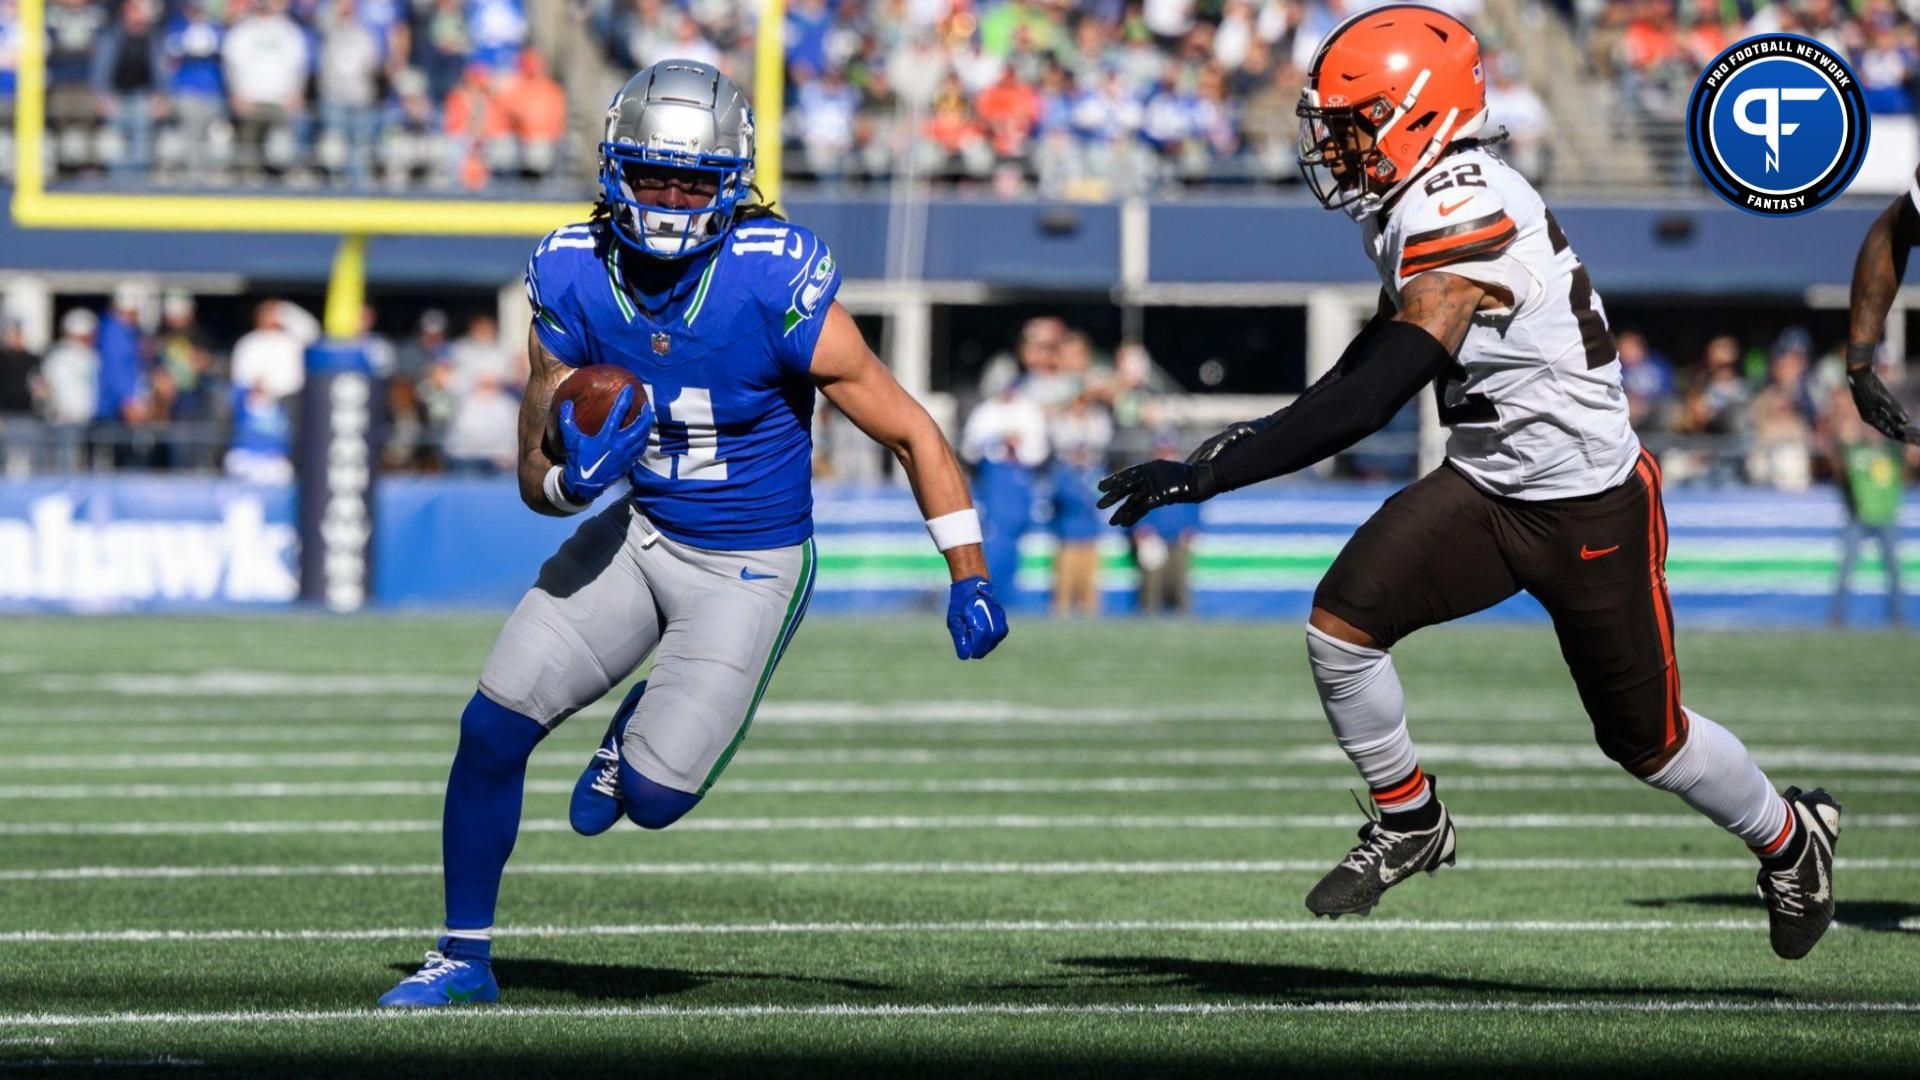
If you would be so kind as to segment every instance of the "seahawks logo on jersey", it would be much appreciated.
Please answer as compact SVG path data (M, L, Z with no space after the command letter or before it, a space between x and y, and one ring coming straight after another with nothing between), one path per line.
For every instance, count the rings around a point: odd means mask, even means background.
M831 253L826 251L823 245L817 245L818 256L811 264L811 270L804 269L795 279L796 283L789 308L784 317L783 334L789 333L803 321L814 318L820 309L822 299L827 295L837 268Z

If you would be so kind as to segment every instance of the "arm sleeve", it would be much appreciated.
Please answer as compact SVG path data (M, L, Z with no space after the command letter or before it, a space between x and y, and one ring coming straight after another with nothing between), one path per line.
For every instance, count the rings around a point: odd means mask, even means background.
M1229 445L1213 460L1199 465L1201 488L1211 495L1296 471L1341 451L1385 425L1420 389L1444 370L1452 358L1438 340L1418 325L1376 318L1355 339L1337 365L1290 406L1269 418L1262 430Z
M1535 277L1513 250L1521 231L1498 194L1491 187L1446 187L1434 194L1413 193L1418 202L1407 207L1398 225L1399 251L1395 263L1395 289L1403 289L1412 278L1427 271L1441 270L1511 294L1515 311L1524 304L1536 289Z

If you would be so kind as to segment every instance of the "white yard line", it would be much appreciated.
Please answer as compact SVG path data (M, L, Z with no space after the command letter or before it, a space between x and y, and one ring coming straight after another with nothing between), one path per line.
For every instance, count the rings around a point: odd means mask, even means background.
M504 927L495 929L495 937L528 939L705 936L847 936L938 933L945 934L1204 933L1248 934L1397 933L1559 933L1582 934L1752 931L1766 928L1765 919L1661 920L1460 920L1366 919L1358 920L1118 920L894 922L757 922ZM431 940L443 932L436 928L279 929L52 931L0 931L0 944L25 944Z
M1714 1013L1805 1014L1920 1013L1920 1002L1856 1001L1638 1000L1507 1000L1374 1001L1099 1004L967 1003L915 1005L829 1004L812 1005L666 1006L490 1006L456 1009L247 1010L216 1012L157 1012L0 1014L0 1027L40 1028L344 1022L443 1023L540 1018L619 1019L733 1019L842 1018L902 1019L968 1016L1051 1017L1096 1016L1180 1017L1264 1014L1480 1013L1484 1012L1638 1014Z
M870 749L848 748L810 750L744 749L738 758L742 765L881 765L938 766L975 764L1043 766L1084 764L1177 767L1267 767L1309 765L1348 766L1348 759L1338 746L1319 741L1283 749L1203 750L1146 750ZM356 768L445 768L450 756L445 752L245 752L34 754L0 757L0 772L131 770L302 770ZM1421 743L1420 756L1423 764L1456 764L1486 769L1565 769L1617 771L1619 767L1588 741L1518 743ZM1920 754L1841 752L1810 745L1761 745L1749 747L1762 767L1823 772L1920 773ZM533 763L536 768L578 769L584 759L549 752Z
M741 861L626 863L520 863L513 866L515 876L776 877L857 875L1073 876L1082 875L1138 876L1325 872L1325 860L1258 860L1064 861L947 861L806 862ZM84 866L0 871L0 882L277 878L439 876L441 867L430 863L396 864L287 864ZM1467 871L1752 870L1752 858L1673 858L1545 858L1461 859L1455 870ZM1851 872L1920 870L1920 859L1839 858L1836 868Z
M1336 815L924 815L692 817L675 824L674 832L878 831L907 830L1062 830L1097 829L1222 830L1351 829L1358 818L1353 814ZM56 822L0 823L0 836L104 837L197 836L360 835L438 833L443 823L437 818L416 819L275 821L271 820ZM1471 829L1679 829L1713 827L1706 819L1694 814L1524 814L1516 815L1455 815L1456 824ZM1858 814L1846 818L1848 829L1920 827L1920 814ZM523 821L521 833L570 833L567 822L545 818Z
M755 794L799 795L948 794L1221 793L1255 791L1342 791L1360 788L1360 781L1349 773L1328 776L1007 778L1001 777L923 780L905 779L842 779L766 780L723 778L716 790L736 795ZM0 800L74 800L107 801L150 799L232 798L261 799L359 797L440 797L444 791L444 781L384 780L376 781L121 783L0 785ZM1484 776L1447 776L1448 791L1494 791L1634 790L1632 780L1624 775L1570 776L1551 774L1512 774ZM1920 778L1856 778L1835 786L1842 792L1920 793ZM530 794L570 794L573 780L528 780L525 790Z

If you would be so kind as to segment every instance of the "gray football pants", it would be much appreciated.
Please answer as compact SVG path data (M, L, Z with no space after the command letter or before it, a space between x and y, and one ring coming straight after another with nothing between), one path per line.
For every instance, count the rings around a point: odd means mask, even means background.
M727 764L745 735L775 667L806 611L816 571L813 541L784 548L732 552L698 549L660 535L630 501L623 499L585 521L547 562L506 623L483 669L478 688L489 698L550 728L600 698L653 654L648 686L626 731L623 753L626 763L655 784L703 795Z

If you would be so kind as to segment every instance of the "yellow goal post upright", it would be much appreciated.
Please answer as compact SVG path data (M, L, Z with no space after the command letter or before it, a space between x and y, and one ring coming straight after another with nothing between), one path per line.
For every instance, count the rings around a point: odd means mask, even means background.
M45 0L18 0L20 38L14 120L16 180L10 212L18 228L325 234L340 238L329 276L323 323L325 340L309 352L298 459L302 597L335 610L356 610L371 596L373 497L376 459L372 421L374 401L362 337L368 238L379 236L539 236L586 215L587 202L463 198L417 199L372 197L209 194L138 194L49 190L45 182L46 91ZM769 202L780 194L785 0L761 0L756 46L757 182Z

